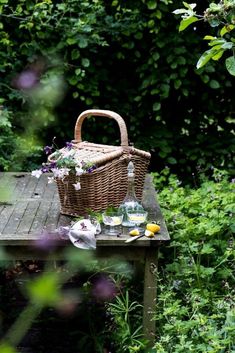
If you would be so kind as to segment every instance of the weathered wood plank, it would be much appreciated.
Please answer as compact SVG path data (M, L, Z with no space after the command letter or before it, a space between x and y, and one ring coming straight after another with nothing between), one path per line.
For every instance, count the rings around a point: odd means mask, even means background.
M40 201L34 200L33 202L29 202L27 203L27 207L21 220L19 224L17 229L17 233L22 234L28 234L32 225L35 215L36 214L38 209L40 206Z
M45 229L47 229L49 231L54 231L58 228L59 224L58 224L60 216L60 206L58 201L54 200L54 198L53 197L51 204L50 210L47 215L47 217L45 221ZM66 226L69 222L69 221L67 218L67 222Z
M47 217L49 210L50 212L51 202L40 202L40 206L37 210L31 226L29 230L30 233L34 233L36 232L40 234L45 228L45 224Z
M11 204L9 205L5 205L2 210L0 216L0 234L1 234L6 225L7 224L10 217L14 210L15 206L15 204Z
M23 217L25 210L27 206L27 202L21 201L19 201L15 206L11 215L9 218L7 223L5 227L2 232L2 234L15 234L15 233L20 222Z

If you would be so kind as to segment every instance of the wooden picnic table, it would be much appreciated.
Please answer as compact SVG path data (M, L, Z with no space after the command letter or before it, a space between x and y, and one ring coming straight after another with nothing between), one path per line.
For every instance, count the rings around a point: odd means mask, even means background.
M0 173L0 190L11 190L12 194L11 199L0 202L0 246L13 255L15 260L43 259L43 253L38 251L36 247L29 246L40 239L41 234L46 231L53 237L53 230L57 229L61 226L66 226L70 225L73 218L60 214L60 205L56 184L48 184L47 179L47 175L43 174L38 180L29 173ZM145 337L150 341L150 343L154 341L155 331L155 320L153 320L153 315L155 311L156 299L156 274L158 262L158 248L167 243L170 239L157 199L151 176L147 174L145 182L142 202L144 207L148 212L149 219L156 221L160 224L162 230L151 239L143 237L131 243L125 243L125 240L129 238L128 230L123 227L123 232L119 237L106 235L102 231L96 238L96 246L95 255L102 257L119 256L126 260L140 262L143 266L144 281L143 296L143 329ZM62 239L57 239L62 248L74 245L68 240ZM58 251L54 253L54 259L60 259L63 253ZM85 251L83 250L77 249L77 251Z

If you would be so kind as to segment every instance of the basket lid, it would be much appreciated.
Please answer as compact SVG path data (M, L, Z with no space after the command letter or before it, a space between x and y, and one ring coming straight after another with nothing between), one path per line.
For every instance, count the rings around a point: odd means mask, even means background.
M144 158L150 159L150 153L140 150L128 145L128 137L127 130L125 122L122 117L118 114L109 110L103 110L91 109L83 112L79 115L75 127L74 136L75 138L72 142L72 148L70 152L74 160L80 162L82 161L97 165L101 165L113 160L123 155L128 156L128 154L131 159L131 154L135 154L143 157ZM82 124L85 118L92 115L95 116L102 116L110 118L116 120L119 126L121 139L121 144L122 145L118 146L99 144L83 141L81 136ZM63 154L68 152L66 148L60 150ZM50 160L53 161L53 153L50 157Z

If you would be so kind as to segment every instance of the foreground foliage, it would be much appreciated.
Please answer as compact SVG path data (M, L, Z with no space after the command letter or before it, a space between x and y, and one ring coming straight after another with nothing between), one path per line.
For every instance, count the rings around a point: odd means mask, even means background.
M17 348L34 321L42 312L46 312L46 322L50 313L45 310L52 308L64 314L73 314L77 305L85 301L85 313L80 319L87 316L89 332L86 327L76 334L79 339L74 344L78 350L89 352L103 352L103 347L108 347L111 353L131 353L135 352L168 353L190 352L199 353L235 353L235 246L234 242L235 224L235 180L228 177L227 173L214 169L211 181L201 175L201 183L195 188L183 187L174 175L169 174L169 170L153 174L158 193L158 200L164 213L171 238L169 246L161 248L159 272L156 273L158 284L158 299L155 318L157 330L154 348L149 350L141 332L142 310L141 285L138 278L133 282L131 269L127 263L120 263L119 261L99 263L85 251L81 254L75 249L67 249L65 256L68 263L56 271L48 268L33 278L29 277L21 289L29 304L19 314L14 324L3 337L0 347L2 353L17 353ZM72 292L64 286L77 272L78 268L91 274L81 288L74 287ZM99 312L101 303L106 303L103 314ZM4 315L5 305L1 302L1 310ZM47 251L47 243L43 242L44 250ZM90 299L93 299L93 306L89 308ZM0 252L1 260L5 253ZM108 273L112 273L112 277L108 277ZM0 289L3 294L4 285ZM99 315L91 314L97 311Z
M155 346L157 353L199 352L222 353L230 353L235 351L235 245L234 241L235 225L235 180L229 181L226 173L214 170L214 181L204 180L199 188L195 189L184 188L179 185L179 181L174 177L169 177L169 186L159 192L159 201L164 212L172 240L169 248L164 251L162 260L166 265L158 275L159 289L159 300L156 317L158 331Z

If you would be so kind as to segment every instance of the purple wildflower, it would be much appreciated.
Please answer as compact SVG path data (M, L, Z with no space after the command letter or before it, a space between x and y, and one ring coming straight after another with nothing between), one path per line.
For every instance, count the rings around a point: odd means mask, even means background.
M73 145L71 142L66 142L66 148L70 150L72 149Z
M49 170L48 166L44 165L43 165L41 169L42 173L48 173L49 171Z
M235 178L233 178L232 180L231 178L231 183L235 183Z
M93 296L98 300L104 300L102 301L108 300L112 300L117 294L117 289L114 282L109 278L103 275L96 279L96 280L93 285L92 292Z
M56 162L52 162L48 165L49 169L53 169L58 167L57 166Z
M92 166L87 169L88 174L89 173L90 173L97 168L96 167L95 165Z
M51 146L45 146L44 148L44 152L48 155L52 153L52 151L53 147Z

